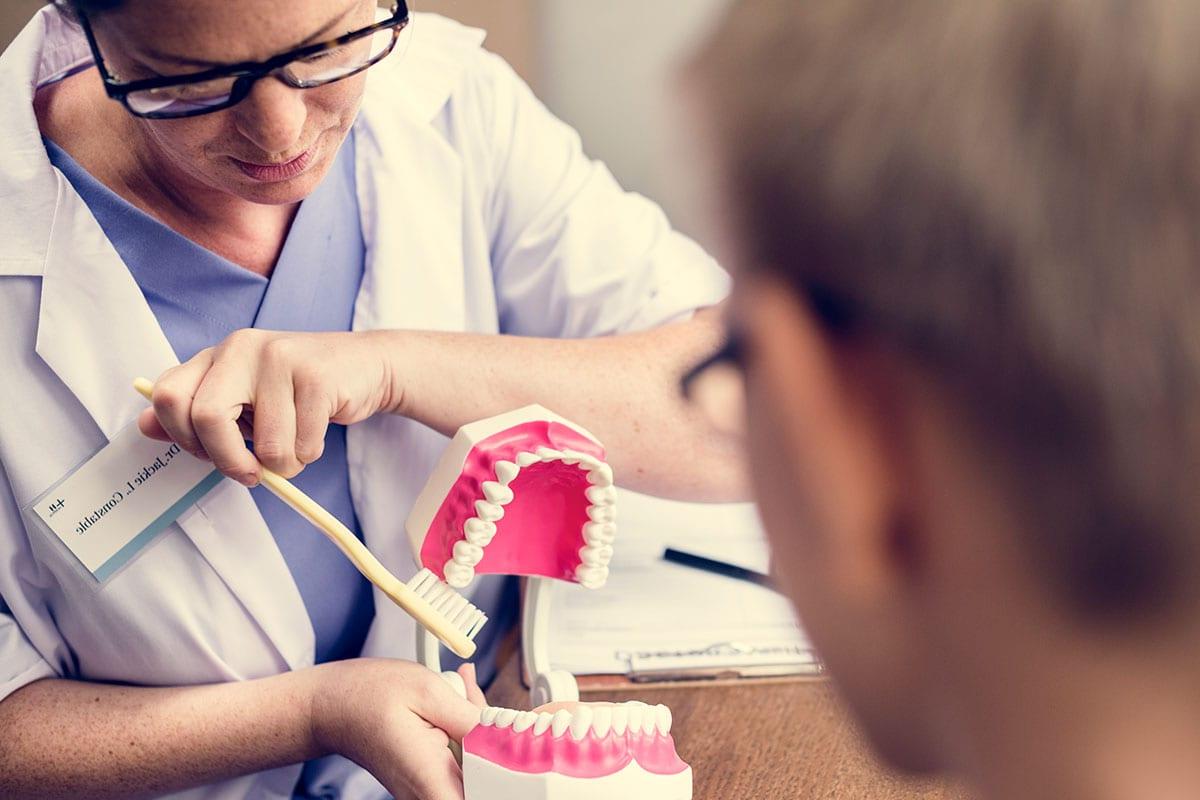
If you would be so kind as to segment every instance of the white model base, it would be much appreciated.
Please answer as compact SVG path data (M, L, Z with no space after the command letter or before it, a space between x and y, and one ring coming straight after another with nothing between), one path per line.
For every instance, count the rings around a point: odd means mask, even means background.
M551 670L533 675L530 693L532 707L537 708L551 703L574 702L579 702L580 698L577 679L572 673L562 670Z
M470 753L464 753L463 769L466 800L613 800L692 800L692 772L690 767L675 775L650 774L633 761L619 772L600 778L576 778L556 773L537 774L514 772Z

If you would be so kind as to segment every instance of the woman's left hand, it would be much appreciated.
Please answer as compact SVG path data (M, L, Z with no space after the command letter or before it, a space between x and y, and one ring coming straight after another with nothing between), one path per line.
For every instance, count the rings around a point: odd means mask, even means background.
M463 680L466 690L466 699L474 705L481 709L486 706L486 699L483 690L478 685L475 665L469 662L463 664L458 668L457 673Z
M220 472L250 487L259 483L262 466L290 478L321 456L329 423L351 424L394 406L390 367L381 338L373 333L289 333L245 329L234 333L217 346L202 351L187 362L164 372L156 381L152 397L153 408L145 410L137 421L144 435L174 441L191 454L211 461ZM253 452L246 446L246 438L253 439Z

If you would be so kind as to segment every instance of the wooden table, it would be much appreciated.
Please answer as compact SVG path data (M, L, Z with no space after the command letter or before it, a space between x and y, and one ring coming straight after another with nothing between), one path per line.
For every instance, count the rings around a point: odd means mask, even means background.
M787 681L743 681L719 685L678 684L612 692L586 692L584 700L619 700L638 699L651 704L662 703L671 707L674 719L673 732L680 755L693 766L695 778L694 800L733 800L799 798L806 800L968 800L968 794L940 783L912 781L887 774L870 755L826 680ZM528 707L528 691L521 685L519 655L510 656L487 694L490 704L520 709Z

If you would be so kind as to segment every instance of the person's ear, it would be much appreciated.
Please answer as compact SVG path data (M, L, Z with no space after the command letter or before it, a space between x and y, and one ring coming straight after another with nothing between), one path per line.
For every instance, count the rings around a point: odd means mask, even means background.
M893 602L919 553L918 533L907 521L905 481L904 389L896 360L869 344L837 338L824 327L804 298L778 279L749 274L740 280L736 313L747 339L751 446L762 455L755 468L764 520L797 530L796 541L775 543L780 573L788 573L788 549L803 546L792 558L818 561L801 568L800 576L809 576L808 566L821 569L821 581L841 608L869 608Z

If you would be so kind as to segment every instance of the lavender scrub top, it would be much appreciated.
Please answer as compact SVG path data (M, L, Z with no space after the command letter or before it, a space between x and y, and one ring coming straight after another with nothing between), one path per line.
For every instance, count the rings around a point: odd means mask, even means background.
M301 203L270 280L240 267L184 237L120 197L86 171L53 141L44 141L50 159L80 194L134 277L178 358L183 362L242 328L297 331L348 331L365 264L365 247L361 231L354 172L354 135L348 137L324 181ZM315 633L315 661L319 663L359 656L375 611L370 585L327 538L260 485L250 491L275 539L303 599ZM345 426L329 425L322 456L292 481L361 537L350 494Z

